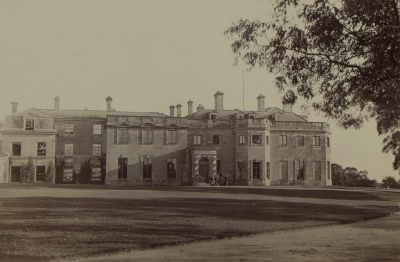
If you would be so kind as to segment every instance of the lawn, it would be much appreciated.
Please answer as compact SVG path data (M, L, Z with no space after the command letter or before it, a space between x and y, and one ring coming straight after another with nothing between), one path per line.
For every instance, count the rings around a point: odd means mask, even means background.
M250 235L260 233L339 223L347 223L381 216L397 211L398 207L393 203L373 195L351 191L338 191L327 189L316 190L310 189L287 189L211 187L119 187L70 185L54 186L26 185L14 184L0 186L0 261L43 261L53 259L71 259L99 254L161 247L162 246Z

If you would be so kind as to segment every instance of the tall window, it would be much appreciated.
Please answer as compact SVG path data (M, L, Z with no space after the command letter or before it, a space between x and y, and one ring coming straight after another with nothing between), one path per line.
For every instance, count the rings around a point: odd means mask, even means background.
M101 134L102 127L101 124L93 124L93 134Z
M64 166L63 175L63 182L72 182L73 180L73 168L70 166Z
M46 154L46 143L44 142L38 142L37 145L37 156L45 156Z
M21 156L21 143L19 142L13 142L12 145L12 156Z
M330 139L331 138L327 137L327 147L330 147Z
M196 145L200 145L201 143L201 135L194 135L194 144Z
M74 124L65 124L65 134L73 134L74 132Z
M34 130L34 120L32 119L25 119L25 130Z
M171 158L167 160L167 178L176 178L176 160L175 158Z
M266 162L266 170L267 178L270 179L270 162Z
M239 135L239 143L240 145L244 145L245 143L245 136L243 135Z
M45 181L45 166L36 166L36 181Z
M259 145L263 144L261 142L262 137L261 139L261 135L252 135L251 137L252 145Z
M166 144L177 144L177 130L166 130Z
M220 136L218 135L214 135L213 138L213 145L219 145L220 143Z
M91 181L96 182L100 182L101 180L101 167L94 167L92 168L91 177Z
M21 182L20 175L20 170L21 170L20 166L12 166L11 169L11 182Z
M319 161L314 161L313 163L314 179L317 180L321 180L321 162Z
M279 138L279 145L282 146L286 146L287 144L287 136L285 135L280 135Z
M269 145L270 141L269 140L269 136L266 136L266 145Z
M297 159L295 161L295 173L296 179L300 180L304 180L305 176L305 162L301 160Z
M261 162L252 162L253 164L253 179L260 179L261 177Z
M313 146L320 146L320 136L314 136L313 139Z
M217 174L221 174L221 160L216 160L216 172Z
M93 144L93 156L101 156L101 144Z
M128 143L129 141L129 130L127 129L117 129L117 143L121 144Z
M330 161L327 161L327 175L329 181L331 178L331 166Z
M143 158L143 178L151 179L152 177L152 160L154 159L150 158Z
M126 158L119 157L118 160L118 178L127 178L127 167L128 159Z
M297 139L297 146L304 146L304 136L298 136Z
M283 180L288 180L288 161L280 161L280 179Z
M65 144L64 153L65 156L72 156L73 154L73 144Z
M275 121L282 121L282 116L276 116L275 119Z
M153 130L143 129L142 130L142 144L153 144Z

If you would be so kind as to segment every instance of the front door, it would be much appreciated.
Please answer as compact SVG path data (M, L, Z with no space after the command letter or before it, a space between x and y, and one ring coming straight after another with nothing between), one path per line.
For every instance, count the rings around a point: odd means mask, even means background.
M11 169L11 182L21 182L20 179L20 166L12 166Z
M204 177L205 178L209 176L209 162L208 158L204 157L200 159L199 164L199 172L200 176Z

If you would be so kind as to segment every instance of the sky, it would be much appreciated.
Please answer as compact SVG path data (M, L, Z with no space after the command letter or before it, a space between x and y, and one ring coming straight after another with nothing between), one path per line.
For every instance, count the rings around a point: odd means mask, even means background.
M11 113L11 101L18 101L18 111L33 108L54 108L54 96L60 96L60 109L81 109L106 110L106 96L113 97L112 107L120 111L158 112L169 114L169 106L181 103L183 116L187 114L187 101L192 99L194 108L201 104L208 108L214 108L214 94L218 91L224 92L224 109L243 108L243 86L244 88L244 110L257 110L257 95L262 94L266 95L266 107L281 107L281 95L274 87L274 76L264 68L258 68L242 73L247 68L243 63L233 66L234 56L230 48L232 40L223 33L232 23L241 19L257 19L265 21L271 19L271 0L160 0L132 1L77 0L63 1L0 0L0 120ZM368 171L370 178L381 181L384 176L393 175L397 181L400 177L392 168L393 155L381 153L383 137L378 137L374 120L365 124L361 130L344 130L338 127L334 121L325 119L314 112L310 112L309 121L330 122L331 129L332 153L331 162ZM300 102L293 107L295 112L301 114Z

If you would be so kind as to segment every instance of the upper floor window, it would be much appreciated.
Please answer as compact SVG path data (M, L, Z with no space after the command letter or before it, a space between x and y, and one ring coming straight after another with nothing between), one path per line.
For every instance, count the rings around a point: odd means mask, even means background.
M219 145L220 143L220 136L218 135L214 135L213 138L213 145Z
M176 160L175 158L171 158L167 160L167 178L176 178Z
M275 121L282 121L282 116L276 116L275 119Z
M217 114L210 114L210 119L215 120L217 119Z
M327 137L327 147L330 147L330 139L331 138Z
M252 145L260 145L262 144L262 140L261 135L252 135L251 137Z
M74 124L65 124L65 134L73 134L74 132Z
M102 128L101 124L93 124L93 134L101 134L101 130Z
M320 146L320 136L314 136L313 139L313 146Z
M64 151L64 155L67 156L72 156L73 154L73 144L65 144Z
M129 141L129 130L127 129L117 129L117 143L128 143Z
M13 142L12 145L12 156L21 156L21 143L19 142Z
M270 141L269 143L269 136L266 136L266 145L269 145Z
M244 145L245 143L245 136L243 135L239 135L239 143L240 145Z
M282 146L286 146L287 144L287 136L285 135L280 135L279 138L279 145Z
M153 144L153 130L143 129L142 132L142 144Z
M25 130L34 130L34 119L25 119Z
M201 144L201 135L194 135L194 144L198 145Z
M37 145L37 156L45 156L46 154L46 143L44 142L38 142Z
M177 130L166 130L166 144L177 144Z
M297 139L297 146L304 146L304 136L298 136Z
M93 144L93 156L101 156L101 144Z

